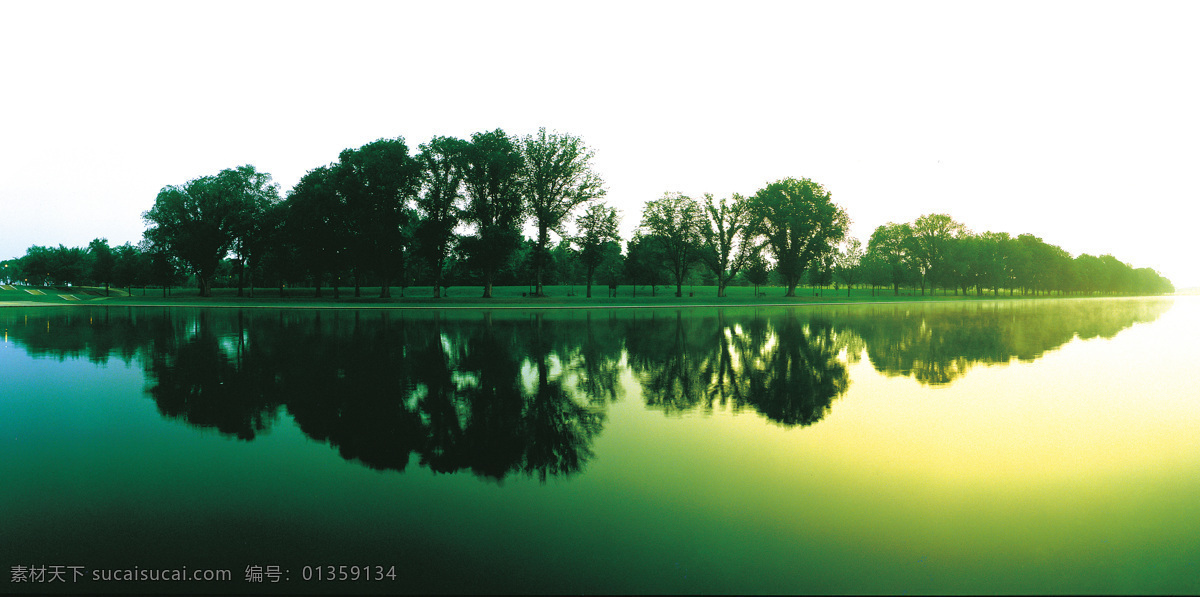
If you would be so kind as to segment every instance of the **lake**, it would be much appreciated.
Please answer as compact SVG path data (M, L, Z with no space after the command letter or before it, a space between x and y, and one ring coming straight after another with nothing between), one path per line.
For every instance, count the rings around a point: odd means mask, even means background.
M1181 298L982 301L830 306L593 310L360 310L79 307L0 309L0 564L0 592L291 593L493 592L634 593L1200 593L1200 300Z

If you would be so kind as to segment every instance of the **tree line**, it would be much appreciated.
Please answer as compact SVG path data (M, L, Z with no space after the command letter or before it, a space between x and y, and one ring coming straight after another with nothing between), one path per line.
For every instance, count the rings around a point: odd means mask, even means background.
M451 286L479 286L487 299L495 286L529 285L532 296L545 296L545 286L583 283L590 299L593 284L648 286L674 285L678 297L687 282L716 286L720 297L729 285L780 285L790 298L799 286L890 288L893 293L927 291L1026 294L1161 294L1175 291L1170 282L1150 268L1135 269L1112 256L1072 255L1031 235L971 231L945 214L927 214L909 223L878 226L865 245L847 235L850 219L822 185L809 179L788 178L768 184L753 195L695 199L676 192L645 202L638 227L628 241L619 236L620 213L604 202L604 182L591 166L594 154L579 137L543 130L520 138L498 129L464 138L437 136L412 151L401 136L342 151L335 162L309 170L284 197L269 175L248 164L163 188L143 217L148 227L141 242L112 247L101 237L85 247L30 247L25 256L2 263L5 281L42 285L160 286L164 289L190 281L207 297L215 285L238 287L239 297L259 285L310 287L318 297L329 287L337 299L343 287L380 287L380 298L392 297L392 287L431 286L434 298Z

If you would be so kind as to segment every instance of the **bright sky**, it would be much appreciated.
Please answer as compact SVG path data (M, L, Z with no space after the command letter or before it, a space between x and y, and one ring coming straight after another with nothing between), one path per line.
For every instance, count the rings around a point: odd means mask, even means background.
M595 167L607 183L609 202L622 210L626 234L636 225L644 202L675 190L690 195L752 193L774 179L808 177L824 185L853 220L851 234L865 241L876 226L944 211L974 230L1032 233L1077 255L1110 253L1136 267L1154 267L1181 288L1200 285L1193 235L1199 209L1200 119L1200 2L1016 2L471 2L27 2L0 0L0 259L21 256L31 244L80 246L99 236L115 244L139 240L158 189L248 162L273 175L285 194L306 171L335 160L339 151L383 137L404 136L412 149L437 134L461 136L498 127L521 136L543 127L580 136L596 152Z

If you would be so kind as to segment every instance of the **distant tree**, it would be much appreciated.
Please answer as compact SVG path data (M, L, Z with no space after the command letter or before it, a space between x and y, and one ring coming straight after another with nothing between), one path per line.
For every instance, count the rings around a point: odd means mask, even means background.
M542 277L547 255L550 230L563 234L563 227L572 211L581 205L604 196L603 180L590 168L594 152L586 147L580 138L568 134L548 133L541 127L536 135L527 136L520 141L520 150L524 159L523 190L529 211L537 228L537 248L534 254L535 296L544 296Z
M872 289L872 296L875 296L875 289L881 286L885 287L891 285L893 278L892 273L892 269L885 255L880 251L869 248L864 254L859 266L863 276L867 283L871 285Z
M0 261L0 279L6 284L12 284L17 281L22 279L21 266L21 260L18 258Z
M760 286L764 285L768 282L770 275L770 270L766 261L761 254L756 254L751 259L745 270L745 279L754 286L755 296L758 296Z
M651 285L652 296L656 296L656 287L662 284L668 274L665 268L666 258L665 243L661 236L645 234L638 230L628 244L625 260L625 278L633 284L635 297L637 285Z
M833 247L842 240L850 222L844 211L831 201L830 193L819 184L807 179L788 178L770 184L757 192L750 203L751 211L775 258L777 271L783 276L787 289L785 296L795 296L795 288L806 268L817 259L833 251Z
M135 267L137 272L133 278L142 285L156 285L161 287L163 297L167 297L170 288L182 282L178 261L168 253L144 241L144 246L140 247L135 255Z
M880 226L873 232L868 242L868 253L874 253L882 262L887 264L889 282L893 286L894 294L899 296L899 285L907 283L913 277L912 273L915 269L914 265L912 234L911 227L907 224L888 223Z
M946 266L945 260L949 243L959 235L965 232L965 226L955 221L947 214L929 214L918 217L911 226L912 261L919 275L921 292L923 296L927 282L938 277Z
M846 283L848 298L850 294L851 287L855 281L861 279L861 262L865 253L861 243L858 239L848 238L834 256L834 273Z
M573 241L580 247L580 258L586 270L586 297L591 299L593 278L596 270L609 255L606 249L611 243L619 242L619 216L616 209L601 203L594 202L588 205L587 211L576 221L579 234Z
M114 259L113 279L112 283L119 288L125 288L129 293L133 286L142 283L145 267L145 257L139 248L127 242L113 249Z
M807 271L810 282L812 286L818 288L823 296L823 288L834 282L834 253L826 253L816 258Z
M113 269L115 265L115 258L106 238L96 238L89 243L88 252L91 259L91 279L98 283L103 283L105 287L105 295L109 297L109 285L112 281Z
M645 204L641 225L645 235L657 238L662 258L676 282L676 297L682 297L682 286L689 267L699 256L703 218L699 204L690 198L678 193L666 193L661 199L649 201Z
M23 273L30 284L43 286L72 285L79 285L88 281L91 268L88 251L79 247L67 247L61 244L57 247L31 246L21 260Z
M500 128L490 132L473 134L470 144L465 148L462 161L464 182L468 201L464 216L466 221L474 225L476 234L462 240L463 247L473 268L480 272L483 286L483 298L491 298L493 285L497 275L521 244L520 229L524 220L525 210L522 198L521 177L524 165L524 159L512 140Z
M448 263L456 238L454 231L464 211L460 203L462 198L463 170L462 162L468 144L463 140L451 137L435 137L429 143L421 145L417 160L421 166L423 179L423 189L416 199L416 203L420 218L415 228L418 254L428 263L433 282L433 298L440 298Z
M999 233L987 231L979 234L980 243L978 250L977 263L979 284L986 288L991 288L994 294L999 294L999 290L1002 285L1007 285L1009 267L1008 260L1009 254L1008 247L1011 241L1008 233L1004 232Z
M725 290L730 281L759 253L760 249L754 242L756 230L749 208L749 200L735 193L728 204L723 197L718 203L711 194L706 194L702 203L703 213L699 229L703 244L700 253L701 259L713 273L716 279L718 297L726 296Z
M600 248L601 259L595 270L595 277L602 284L608 286L611 296L615 296L615 290L624 278L624 268L625 264L621 252L621 247L617 241L607 241Z

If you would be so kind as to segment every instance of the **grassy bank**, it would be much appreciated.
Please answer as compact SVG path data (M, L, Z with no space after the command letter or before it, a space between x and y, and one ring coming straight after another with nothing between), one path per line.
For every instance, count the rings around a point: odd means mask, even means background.
M496 287L492 299L482 299L479 287L449 288L441 299L433 299L431 287L410 287L403 290L393 287L391 299L379 299L379 288L362 288L360 297L355 298L353 288L340 288L340 297L335 299L331 288L322 288L322 297L315 297L313 288L287 288L281 298L279 289L255 289L254 296L238 297L236 288L214 288L212 297L201 298L195 288L174 288L165 298L161 289L133 289L132 293L119 289L110 289L107 297L103 288L81 287L42 287L0 286L0 306L27 306L85 304L102 304L128 306L164 306L328 307L351 308L590 308L680 306L795 305L803 304L1060 298L1056 295L1027 295L1017 292L955 294L941 291L922 293L903 288L898 296L890 289L826 289L798 288L795 297L784 297L783 287L760 287L757 296L753 287L729 287L726 297L717 297L715 286L685 286L683 297L674 297L674 287L658 287L653 293L650 287L619 287L615 297L610 296L608 287L593 287L593 298L587 298L583 286L555 286L546 288L547 297L532 298L527 287Z

